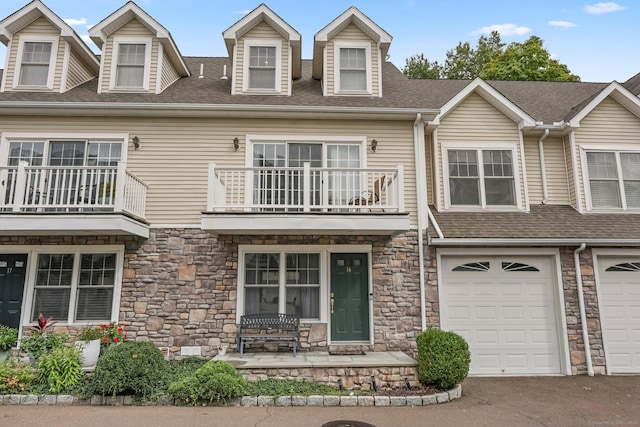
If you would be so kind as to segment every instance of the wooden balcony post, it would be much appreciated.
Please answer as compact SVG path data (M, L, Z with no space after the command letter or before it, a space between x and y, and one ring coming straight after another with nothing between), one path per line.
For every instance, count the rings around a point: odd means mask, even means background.
M212 212L214 210L215 200L215 185L214 187L215 181L215 162L208 162L208 173L207 192L206 211Z
M126 162L119 161L117 167L117 176L115 181L116 183L115 195L114 206L114 212L121 212L123 211L125 195L126 175Z
M26 192L26 166L28 166L28 162L24 161L19 161L18 167L17 174L15 178L15 187L13 202L13 212L20 212L23 206Z
M311 178L310 163L306 161L303 165L303 212L310 212L311 196Z

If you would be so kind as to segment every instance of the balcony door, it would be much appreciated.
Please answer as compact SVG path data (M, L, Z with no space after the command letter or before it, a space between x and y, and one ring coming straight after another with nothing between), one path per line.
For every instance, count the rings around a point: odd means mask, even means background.
M305 199L304 174L303 168L305 163L309 163L311 170L309 180L309 199L311 210L319 210L323 204L345 204L358 192L360 176L358 170L348 171L342 169L359 169L361 161L360 145L356 144L289 142L253 143L253 167L255 168L253 178L253 203L261 211L302 211ZM341 169L335 171L330 169Z

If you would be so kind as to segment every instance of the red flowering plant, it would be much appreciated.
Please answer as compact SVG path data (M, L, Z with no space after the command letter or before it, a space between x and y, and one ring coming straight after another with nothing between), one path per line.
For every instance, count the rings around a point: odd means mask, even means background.
M101 324L100 328L102 332L101 345L105 347L125 341L127 337L122 326L112 322L108 324Z

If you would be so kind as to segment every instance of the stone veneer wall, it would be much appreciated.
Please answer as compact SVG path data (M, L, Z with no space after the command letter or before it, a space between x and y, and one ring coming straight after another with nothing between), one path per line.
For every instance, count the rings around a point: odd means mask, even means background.
M138 249L126 252L120 312L120 320L130 336L140 340L149 340L162 347L167 346L172 357L179 356L181 346L201 346L203 356L214 356L220 344L228 344L231 349L235 349L236 327L238 244L265 245L311 245L372 244L373 283L374 351L399 350L410 352L415 348L415 337L420 330L420 317L419 268L416 232L391 238L378 236L215 236L198 229L152 229L148 240L142 243ZM328 350L326 324L302 324L302 350Z

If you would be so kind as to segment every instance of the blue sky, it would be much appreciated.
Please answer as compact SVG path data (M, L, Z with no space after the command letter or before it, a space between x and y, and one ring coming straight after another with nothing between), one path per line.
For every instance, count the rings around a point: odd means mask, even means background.
M390 50L390 60L401 69L404 65L406 57L422 52L430 60L444 61L446 51L453 48L461 41L468 41L474 46L480 36L494 29L499 31L504 42L522 42L532 35L540 36L545 42L545 48L583 81L623 82L640 71L640 3L636 0L618 0L614 2L591 0L535 0L526 2L510 0L334 0L314 2L295 0L264 0L271 9L303 35L303 58L312 58L313 35L353 4L394 37ZM184 56L227 56L221 33L248 12L258 6L263 0L138 0L136 3L170 31ZM59 16L68 21L81 36L86 35L89 27L107 16L124 4L124 0L44 0L45 4ZM28 0L0 0L0 15L2 19L27 4ZM0 57L4 58L6 49L0 44Z

